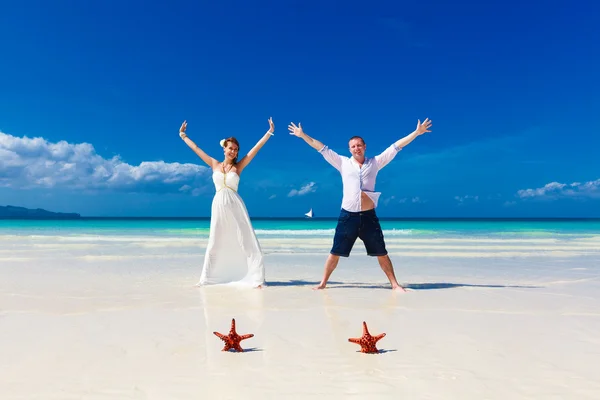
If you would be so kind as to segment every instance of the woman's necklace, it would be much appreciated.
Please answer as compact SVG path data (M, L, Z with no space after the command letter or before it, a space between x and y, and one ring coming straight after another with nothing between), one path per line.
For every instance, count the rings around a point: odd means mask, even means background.
M225 163L222 163L223 172L226 174L226 173L230 172L233 167L233 164L229 164L229 169L226 170L225 167Z

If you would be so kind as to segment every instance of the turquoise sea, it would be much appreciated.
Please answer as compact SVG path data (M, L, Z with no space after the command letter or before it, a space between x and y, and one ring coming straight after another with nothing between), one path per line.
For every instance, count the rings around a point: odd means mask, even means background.
M451 237L559 237L563 238L593 236L600 234L600 219L392 219L380 218L381 223L385 236L440 237L444 238ZM74 220L0 220L0 235L21 235L86 236L90 235L125 236L196 237L209 237L210 218L83 218ZM257 218L251 220L258 237L320 237L333 235L337 220L333 218L289 218Z

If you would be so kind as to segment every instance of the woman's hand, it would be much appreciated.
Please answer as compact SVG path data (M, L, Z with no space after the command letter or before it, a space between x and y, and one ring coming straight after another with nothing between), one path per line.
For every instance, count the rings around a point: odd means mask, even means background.
M273 121L271 116L268 121L270 126L268 133L272 135L274 134L275 128L274 122Z
M187 126L187 122L185 121L184 121L181 126L179 131L179 135L183 140L186 136L187 138L186 130Z

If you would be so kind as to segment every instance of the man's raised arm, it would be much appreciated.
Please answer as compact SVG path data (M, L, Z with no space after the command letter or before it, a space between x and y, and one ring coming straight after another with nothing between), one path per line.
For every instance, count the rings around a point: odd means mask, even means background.
M421 135L427 132L430 132L429 128L431 127L432 123L427 117L426 120L422 123L418 120L417 128L410 134L400 139L394 143L396 147L401 149L406 146L413 141L416 137Z
M297 127L292 121L288 127L288 129L292 135L302 138L305 142L318 151L322 150L324 146L321 142L309 136L303 132L302 127L300 122Z
M321 142L311 137L304 133L300 122L297 127L292 121L288 127L290 134L301 138L308 144L313 148L321 153L326 160L334 167L339 170L341 169L342 159L337 153L332 150L328 148Z
M418 136L431 131L427 129L429 129L432 124L428 118L422 123L418 120L417 128L413 132L398 140L394 144L389 147L383 152L375 157L379 169L383 168L386 165L391 161L402 148L406 146L410 143Z

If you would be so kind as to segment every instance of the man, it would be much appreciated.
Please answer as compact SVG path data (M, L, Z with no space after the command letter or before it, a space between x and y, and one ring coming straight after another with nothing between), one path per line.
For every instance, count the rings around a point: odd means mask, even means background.
M332 248L325 264L324 274L321 283L313 289L324 289L329 278L339 262L339 257L348 257L357 238L363 241L368 255L377 257L379 264L389 280L393 290L406 291L398 283L395 276L393 266L386 249L383 233L375 211L380 193L374 191L377 173L393 159L401 149L410 143L418 136L430 131L431 121L427 118L422 124L419 120L415 131L394 143L380 154L373 158L365 157L366 145L362 137L354 136L349 141L349 149L352 157L340 156L319 141L308 136L303 130L301 124L296 125L292 122L288 127L290 133L301 138L312 147L321 153L326 160L341 173L343 185L343 196L341 210L336 229Z

